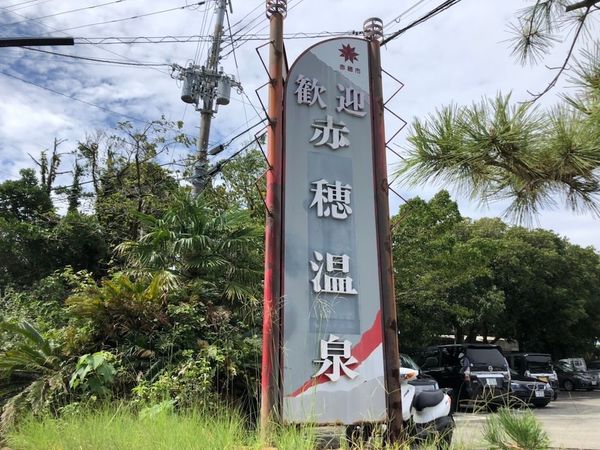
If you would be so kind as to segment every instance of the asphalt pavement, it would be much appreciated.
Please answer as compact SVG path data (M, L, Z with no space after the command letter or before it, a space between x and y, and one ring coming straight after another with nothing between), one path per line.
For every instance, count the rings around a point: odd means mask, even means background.
M552 447L565 450L569 449L600 450L600 390L590 391L578 391L572 392L560 391L558 400L552 402L544 408L533 408L532 410L541 423L551 439ZM456 413L455 418L457 426L453 441L457 448L474 449L487 448L482 438L482 430L488 413Z

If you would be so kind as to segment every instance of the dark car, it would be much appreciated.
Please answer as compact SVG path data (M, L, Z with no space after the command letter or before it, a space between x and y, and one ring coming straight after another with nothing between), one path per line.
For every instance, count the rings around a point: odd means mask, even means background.
M453 407L473 405L476 401L493 406L506 402L510 388L510 375L507 362L499 346L483 344L452 344L429 347L419 352L416 357L416 361L420 366L423 373L432 377L438 382L441 388L452 388Z
M522 375L513 369L511 369L510 395L512 400L517 400L510 403L517 406L526 404L538 407L546 407L554 397L554 391L549 383L543 382L535 378Z
M559 385L558 378L553 366L551 356L545 353L535 353L511 352L506 355L510 368L514 370L521 377L530 377L536 380L550 384L554 393L554 401L558 395Z
M588 372L595 376L597 380L600 380L600 360L595 360L587 363L587 366Z
M424 391L430 391L439 389L439 386L436 380L430 376L423 373L421 369L412 358L405 354L401 353L400 356L400 363L401 367L408 368L415 370L418 372L417 378L407 382L415 387L417 392Z
M558 376L558 378L560 387L568 391L579 389L593 390L597 385L597 381L594 376L572 361L573 357L569 359L560 360L553 365Z

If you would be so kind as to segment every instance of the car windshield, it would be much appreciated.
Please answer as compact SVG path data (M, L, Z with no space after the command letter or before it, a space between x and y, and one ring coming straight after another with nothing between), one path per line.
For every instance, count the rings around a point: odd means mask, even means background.
M505 360L503 356L499 350L495 348L482 348L469 347L467 350L467 356L472 365L491 365L495 367L500 367L504 368L506 365Z
M550 372L554 369L552 369L551 361L550 357L546 356L527 356L527 365L530 372Z
M574 359L573 360L573 364L576 369L580 371L586 371L587 369L585 362L582 358L576 358Z
M409 356L402 354L400 356L401 367L408 368L415 370L420 371L420 368Z

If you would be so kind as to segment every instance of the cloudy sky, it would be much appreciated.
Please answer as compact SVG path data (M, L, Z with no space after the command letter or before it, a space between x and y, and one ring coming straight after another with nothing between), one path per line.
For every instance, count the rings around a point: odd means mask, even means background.
M172 43L86 44L84 39L119 37L208 36L214 27L213 0L200 5L192 0L70 0L0 0L1 37L34 36L74 36L77 46L45 48L52 51L96 59L151 64L157 66L127 66L63 57L14 48L0 48L0 181L18 178L20 168L36 166L27 154L36 155L43 149L51 147L54 137L67 140L61 147L67 152L96 129L111 129L118 121L129 120L135 125L164 116L174 121L184 120L186 133L197 136L199 114L179 99L179 83L171 77L170 64L205 63L208 49L206 42ZM553 75L543 65L522 67L510 57L508 25L518 10L530 2L519 0L464 0L457 5L389 43L382 51L382 66L406 85L390 104L393 110L410 123L414 117L422 117L449 103L468 104L499 92L513 92L514 100L528 100L527 90L541 90ZM211 144L223 143L259 120L260 104L254 91L267 80L255 48L265 42L269 24L264 14L264 0L232 0L233 13L228 14L236 51L231 53L231 40L224 42L223 70L241 80L246 94L233 93L230 105L221 108L213 121ZM289 11L284 26L289 64L316 39L299 39L298 33L342 32L362 29L364 19L378 16L384 21L386 34L397 30L436 6L442 0L289 0ZM558 208L542 212L535 226L552 229L580 245L592 245L600 249L598 219ZM483 206L458 195L452 186L407 186L397 188L404 197L419 196L429 198L442 187L454 194L463 215L475 218L501 215L506 205L498 204ZM550 67L561 63L566 45L559 43L546 62ZM224 154L224 158L251 139L251 133L236 139ZM541 106L548 106L556 102L560 86L541 100ZM394 140L399 149L406 147L406 129ZM184 149L176 149L166 157L179 161L186 154ZM390 135L398 123L388 118L387 130ZM393 92L394 82L386 79L384 91ZM396 211L402 200L392 198L392 212ZM70 177L66 174L59 181L68 185Z

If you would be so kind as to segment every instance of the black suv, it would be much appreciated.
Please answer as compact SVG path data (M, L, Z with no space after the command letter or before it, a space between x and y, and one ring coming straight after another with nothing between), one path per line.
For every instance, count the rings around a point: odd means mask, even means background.
M533 378L550 384L554 392L554 400L558 397L559 384L557 375L552 364L552 359L550 354L542 353L532 353L512 352L507 354L507 358L511 369L515 370L520 376Z
M499 346L484 344L455 344L429 347L419 352L415 359L420 366L423 373L432 376L442 388L453 388L453 407L472 405L474 401L483 400L485 404L493 406L507 402L510 386L510 374L507 362Z

